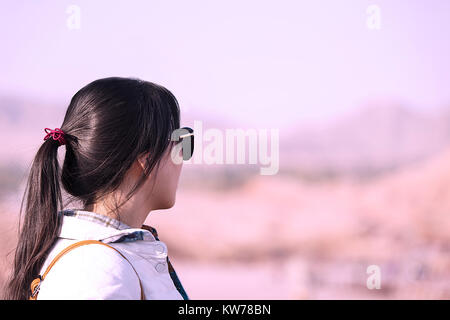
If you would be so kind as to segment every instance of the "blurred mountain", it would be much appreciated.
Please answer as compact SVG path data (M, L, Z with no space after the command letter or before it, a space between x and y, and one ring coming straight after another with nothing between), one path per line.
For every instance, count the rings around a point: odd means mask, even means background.
M200 258L238 257L245 254L247 259L280 254L288 255L300 252L315 255L321 254L340 258L375 259L383 261L411 251L422 250L423 246L439 246L448 258L450 236L448 232L450 225L450 148L424 162L406 166L395 172L371 179L369 183L344 179L314 183L280 175L272 177L256 176L251 178L243 185L224 192L181 188L177 195L177 206L163 213L152 212L148 220L160 230L161 237L171 244L171 249L177 254L194 256ZM187 229L191 231L182 233Z
M369 174L396 168L425 159L440 152L450 145L450 109L436 109L430 112L422 112L397 104L382 104L378 105L367 105L325 124L318 124L307 128L301 127L291 131L289 137L285 136L281 143L282 147L281 151L285 166L299 168L305 171L316 172L325 171L347 173Z

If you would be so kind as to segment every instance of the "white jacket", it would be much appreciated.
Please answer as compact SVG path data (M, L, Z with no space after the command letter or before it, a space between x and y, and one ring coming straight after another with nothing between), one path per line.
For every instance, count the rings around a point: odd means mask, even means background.
M174 269L170 275L167 246L148 230L132 228L119 229L103 221L96 221L96 216L105 217L88 211L75 210L64 210L74 212L81 212L86 216L82 219L76 216L64 215L60 235L41 269L40 276L44 273L48 265L59 252L71 244L81 240L99 240L112 246L121 252L130 261L128 262L114 250L105 246L97 244L91 244L78 247L63 255L53 266L41 284L37 299L140 299L141 295L138 274L142 284L146 299L183 299L184 290L178 280ZM106 218L110 221L118 222L117 220ZM136 271L131 267L130 262Z

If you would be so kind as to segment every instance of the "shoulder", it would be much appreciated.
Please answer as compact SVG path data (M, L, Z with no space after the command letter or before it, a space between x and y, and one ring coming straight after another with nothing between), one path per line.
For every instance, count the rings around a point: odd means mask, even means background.
M98 244L88 244L73 249L61 257L53 266L43 281L38 295L38 299L140 299L140 290L139 279L130 263L116 251L106 246Z

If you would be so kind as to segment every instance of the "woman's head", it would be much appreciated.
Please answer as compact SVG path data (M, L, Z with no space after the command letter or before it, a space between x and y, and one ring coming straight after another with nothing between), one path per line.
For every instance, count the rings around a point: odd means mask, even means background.
M128 172L139 158L142 165L142 176L132 191L141 186L145 181L147 176L156 168L167 153L170 142L171 133L180 126L179 109L177 101L171 92L161 86L136 79L116 78L107 78L94 81L77 92L71 101L61 128L65 132L67 137L66 154L62 170L62 183L66 191L71 195L79 199L87 206L95 202L105 195L118 189Z
M181 165L171 161L171 133L180 127L180 113L177 100L170 91L159 85L137 79L112 77L94 81L82 88L73 96L60 129L64 132L66 151L61 173L58 162L58 142L52 139L45 140L39 149L31 167L24 199L26 207L15 258L13 274L8 288L7 297L14 299L27 299L29 292L29 286L33 278L37 276L44 261L59 232L61 217L56 213L63 208L60 180L70 199L80 201L86 208L114 194L120 194L120 202L113 209L117 214L119 208L134 196L140 196L148 210L168 208L173 206Z

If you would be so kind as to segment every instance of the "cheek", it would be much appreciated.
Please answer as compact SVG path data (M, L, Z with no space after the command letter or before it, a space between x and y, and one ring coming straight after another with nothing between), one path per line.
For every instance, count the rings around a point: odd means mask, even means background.
M162 209L165 208L169 208L173 206L175 202L176 196L176 192L181 171L182 167L182 164L175 164L170 160L161 166L157 176L157 180L155 188L154 193L157 199L158 207Z
M182 163L180 164L175 164L171 162L170 165L170 167L168 175L169 175L168 179L170 182L172 186L176 188L178 184L181 172L182 167Z
M175 182L179 182L178 181L181 171L183 163L182 156L182 150L181 148L177 151L179 152L174 151L177 155L177 161L175 162L173 161L171 156L170 155L167 162L169 179L171 180L175 180Z

